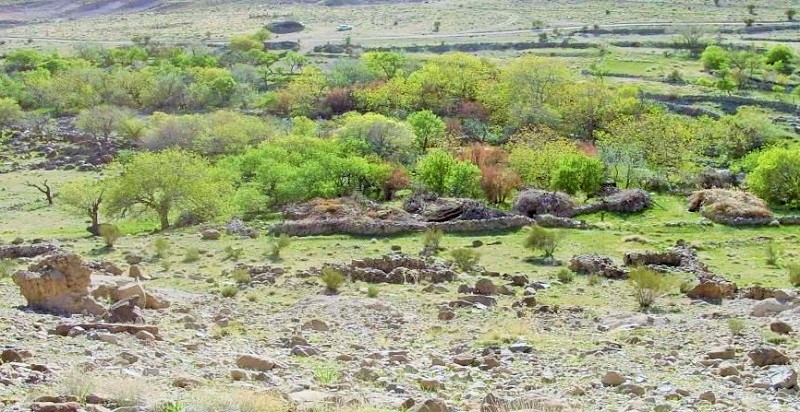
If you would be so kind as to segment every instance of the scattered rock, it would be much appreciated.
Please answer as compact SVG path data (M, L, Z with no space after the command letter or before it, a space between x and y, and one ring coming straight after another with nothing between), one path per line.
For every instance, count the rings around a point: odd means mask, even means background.
M489 278L481 278L476 282L474 290L475 290L475 293L482 295L491 295L495 294L497 290L497 286Z
M614 387L622 385L626 380L620 373L613 371L608 371L601 379L601 383L605 386L614 386Z
M436 399L427 399L421 403L414 405L408 412L449 412L447 405L442 400Z
M792 307L791 305L783 303L773 298L758 301L753 307L752 306L751 315L755 317L763 317L777 314L784 311L791 309Z
M755 366L782 365L789 364L790 360L787 356L773 348L763 347L752 350L747 354Z
M218 230L214 229L205 229L207 230L203 230L200 234L202 240L219 240L221 236L221 234Z
M236 364L239 368L251 370L264 371L269 371L276 367L275 363L269 359L253 355L240 355L236 360Z
M88 267L81 257L76 254L63 252L58 252L46 256L26 270L16 272L13 276L13 280L31 307L48 312L71 314L86 312L95 315L103 315L107 310L89 295L89 289L92 270Z
M596 254L585 254L581 255L574 255L570 262L569 269L574 272L585 275L597 275L613 279L617 279L627 277L627 271L615 264L611 258L606 257L602 257Z
M775 321L770 324L770 330L773 332L780 334L788 334L792 332L793 332L793 330L791 326L785 322L781 321Z

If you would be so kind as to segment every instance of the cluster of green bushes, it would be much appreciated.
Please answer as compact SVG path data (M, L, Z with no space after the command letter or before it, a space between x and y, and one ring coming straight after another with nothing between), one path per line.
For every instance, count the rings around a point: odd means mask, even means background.
M355 59L340 59L323 69L292 53L279 54L263 51L264 32L234 38L225 50L167 47L141 40L134 46L109 49L80 49L73 58L25 50L9 53L2 61L0 87L0 126L18 122L28 113L76 114L76 126L99 139L126 139L141 151L124 155L107 170L105 182L77 181L64 199L97 222L97 214L152 213L166 229L179 213L206 220L231 214L254 215L293 202L358 193L387 201L404 188L419 187L441 195L481 198L498 205L509 201L517 189L531 187L592 195L608 178L625 187L640 187L659 179L665 188L689 184L703 168L736 166L749 173L751 188L772 203L800 206L800 190L792 189L797 150L774 149L785 135L762 110L747 107L718 120L677 115L642 100L635 87L613 87L578 77L563 65L547 58L526 56L502 63L457 53L416 60L394 52L369 52ZM243 108L262 108L243 115Z
M797 70L797 56L794 50L788 46L779 43L763 53L752 50L730 50L720 45L708 45L700 56L705 70L714 74L717 80L701 79L701 85L714 86L723 91L730 92L736 89L746 89L756 82L774 83L774 90L781 93L786 92L786 87L790 82L789 76Z

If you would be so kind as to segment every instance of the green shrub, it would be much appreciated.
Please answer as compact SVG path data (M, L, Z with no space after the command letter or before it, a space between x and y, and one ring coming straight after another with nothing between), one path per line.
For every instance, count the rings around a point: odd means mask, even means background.
M794 262L787 265L788 273L788 279L791 284L796 287L800 287L800 263Z
M230 298L234 297L238 294L238 290L235 286L231 285L225 285L227 286L223 286L220 290L220 295L226 298Z
M338 293L340 287L344 284L345 280L344 275L340 271L330 268L324 268L320 276L320 280L325 287L328 292L333 293Z
M465 248L461 248L455 249L450 252L453 264L460 270L464 272L470 272L478 265L480 258L480 253L473 249L469 248Z
M562 238L558 232L551 230L549 230L537 225L533 225L531 228L525 241L525 246L530 249L543 253L546 259L553 259L555 250L556 250Z
M563 268L557 272L556 276L558 281L565 284L573 282L575 276L573 272L568 269L564 268Z
M271 242L270 246L269 257L274 260L280 259L280 255L282 250L287 247L291 244L291 237L286 234L281 234L278 238Z
M602 279L600 276L596 275L589 275L587 281L589 286L597 286L601 284L602 284Z
M238 284L246 284L251 282L252 278L249 272L245 269L234 269L230 274L231 278Z
M185 263L191 263L200 260L200 253L198 249L194 248L190 248L185 251L184 256L182 262Z
M770 266L778 266L784 254L784 249L781 245L771 242L766 245L765 251L765 263Z
M755 168L747 175L747 182L750 189L757 195L771 204L778 205L785 205L791 207L800 207L800 150L794 149L774 148L766 151L757 156Z
M743 334L743 333L746 328L746 323L744 320L737 318L731 318L727 320L727 325L731 334L735 336L739 336Z
M11 259L0 259L0 279L10 276L13 272L16 266L16 262Z
M166 257L171 246L170 242L166 238L160 237L155 239L153 245L155 252L155 256L160 259L162 259Z
M647 308L651 306L657 298L670 290L673 286L673 281L668 275L662 274L647 268L636 268L629 273L629 280L634 289L636 298L641 308Z
M440 247L440 243L442 239L444 234L441 229L433 228L428 228L424 233L424 242L423 255L433 255L437 253Z
M112 249L116 241L123 236L121 231L116 225L110 224L101 224L99 228L99 234L103 239L107 248Z
M367 288L367 296L371 298L376 298L379 294L380 290L379 289L376 285L370 284Z
M603 163L599 159L583 154L573 154L566 156L555 169L550 183L550 187L555 190L560 190L570 194L574 194L581 192L588 195L594 193L599 189L604 177L605 172Z
M245 250L242 248L236 248L232 245L228 245L224 250L225 255L226 255L225 259L227 260L231 260L236 261L240 259L242 254Z

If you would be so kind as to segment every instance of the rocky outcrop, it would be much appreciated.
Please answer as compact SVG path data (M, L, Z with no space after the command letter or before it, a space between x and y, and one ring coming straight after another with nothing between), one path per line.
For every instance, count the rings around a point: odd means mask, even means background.
M538 215L551 215L559 217L572 217L575 213L576 206L573 200L568 194L560 192L555 192L533 189L522 191L518 196L514 206L514 210L523 215L530 217L534 217Z
M522 216L510 216L497 218L478 220L456 220L443 222L395 221L368 219L341 218L322 220L310 220L288 221L274 225L270 229L270 233L285 234L292 236L319 236L339 234L344 234L362 236L384 236L414 232L421 232L429 228L442 230L444 232L474 232L518 229L538 222L539 221ZM548 222L540 225L553 228L552 224L568 224L572 227L581 225L579 223L568 218L566 222Z
M738 289L736 284L710 271L705 264L700 261L695 250L690 247L680 240L675 247L665 251L631 252L626 253L624 257L624 265L633 267L644 266L663 272L677 271L696 275L699 283L686 293L692 299L702 299L717 302L722 299L734 297Z
M34 258L35 257L47 254L52 253L58 250L58 246L52 243L35 243L33 244L16 244L0 246L0 259Z
M569 264L569 269L576 273L587 275L597 275L613 279L623 278L627 276L627 271L615 264L611 258L606 257L602 257L596 254L574 255Z
M89 293L92 271L78 255L70 253L60 252L45 256L42 260L31 265L28 269L16 272L13 276L14 283L19 287L29 306L35 309L62 314L87 313L98 315L106 313L105 307L93 299Z
M420 258L399 254L381 256L380 258L370 258L353 261L349 264L333 264L325 266L340 272L354 281L361 281L371 283L386 283L395 284L429 282L436 283L453 281L456 277L456 272L442 263L430 262Z

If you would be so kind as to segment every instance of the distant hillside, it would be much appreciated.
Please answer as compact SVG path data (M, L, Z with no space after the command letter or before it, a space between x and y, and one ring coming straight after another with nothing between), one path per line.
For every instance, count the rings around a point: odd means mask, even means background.
M116 14L134 13L146 11L154 11L181 8L200 7L220 3L220 1L208 0L191 1L173 0L88 0L79 1L59 0L0 0L0 19L26 21L37 19L68 18L80 18ZM251 0L239 0L225 3L250 3L262 5L266 3L283 4L320 4L328 6L334 6L420 2L424 0L278 0L270 2L255 2Z

